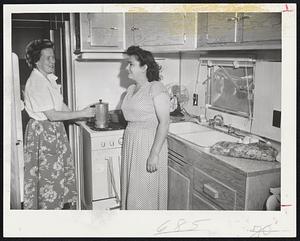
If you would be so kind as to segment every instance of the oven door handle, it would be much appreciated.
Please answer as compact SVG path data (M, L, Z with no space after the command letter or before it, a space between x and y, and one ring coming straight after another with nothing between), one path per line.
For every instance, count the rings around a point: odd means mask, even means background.
M112 157L110 157L107 161L108 165L111 178L111 183L115 193L116 197L116 201L119 203L120 203L120 199L118 194L117 192L116 183L115 185L115 180L113 172L112 159Z

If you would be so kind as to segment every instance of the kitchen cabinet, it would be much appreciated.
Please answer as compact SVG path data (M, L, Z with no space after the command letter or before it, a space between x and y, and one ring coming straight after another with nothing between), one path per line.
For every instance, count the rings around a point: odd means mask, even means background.
M238 46L259 44L257 45L279 44L280 47L281 35L281 13L198 13L197 30L198 28L198 39L197 43L198 47L212 45L214 46L219 45Z
M241 15L242 23L241 21L242 27L242 32L241 41L245 42L256 41L281 41L281 13L243 13Z
M235 23L236 13L198 13L198 45L201 45L217 43L231 43L235 42Z
M129 13L125 15L126 33L126 46L128 47L132 45L138 45L147 49L152 50L170 50L191 48L195 48L195 31L196 17L195 13Z
M123 51L124 47L123 45L124 21L124 13L80 13L80 19L79 23L80 29L77 29L77 35L80 31L80 50L84 52L106 52Z
M185 146L182 146L181 143L174 139L168 138L169 151L168 154L168 210L189 210L190 206L192 191L192 184L191 180L192 172L192 166L186 162L186 153Z
M276 162L268 162L246 159L215 155L188 142L179 139L174 136L168 135L169 153L169 200L169 208L174 207L178 209L204 210L264 210L264 205L269 195L269 189L272 187L280 187L280 163ZM175 152L179 152L184 149L181 163L176 165L172 159L179 159L173 157Z

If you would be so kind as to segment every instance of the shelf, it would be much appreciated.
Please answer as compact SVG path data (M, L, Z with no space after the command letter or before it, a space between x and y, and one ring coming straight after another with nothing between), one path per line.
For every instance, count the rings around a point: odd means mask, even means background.
M80 53L76 58L77 61L81 61L98 60L123 60L125 57L124 53L120 52L83 52L85 53Z

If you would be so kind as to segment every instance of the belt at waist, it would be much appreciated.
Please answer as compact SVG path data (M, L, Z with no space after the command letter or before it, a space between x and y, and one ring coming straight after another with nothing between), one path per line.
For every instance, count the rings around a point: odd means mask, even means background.
M148 129L152 129L156 128L158 124L157 122L141 121L132 121L128 122L126 129L137 128Z

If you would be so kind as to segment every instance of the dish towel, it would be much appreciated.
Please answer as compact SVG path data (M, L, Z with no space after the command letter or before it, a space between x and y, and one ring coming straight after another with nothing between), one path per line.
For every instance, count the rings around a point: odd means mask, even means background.
M252 159L264 161L276 161L276 157L278 153L278 151L273 147L267 144L258 142L259 143L251 143L247 144L232 142L224 141L220 141L210 147L210 151L212 154L216 154L234 157Z

